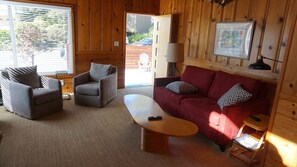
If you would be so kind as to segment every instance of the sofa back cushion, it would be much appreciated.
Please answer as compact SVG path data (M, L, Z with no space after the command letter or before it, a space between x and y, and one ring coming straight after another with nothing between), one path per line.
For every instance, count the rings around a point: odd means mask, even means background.
M203 95L207 95L208 90L213 80L215 72L210 70L198 67L192 66L186 66L186 68L184 72L181 77L181 81L187 82L188 83L197 87L198 89L199 94Z
M252 98L254 98L258 96L259 88L260 90L261 83L260 81L242 76L226 73L221 71L217 71L208 93L208 97L210 97L217 100L224 94L233 86L238 83L240 83L243 89L247 91L252 94Z

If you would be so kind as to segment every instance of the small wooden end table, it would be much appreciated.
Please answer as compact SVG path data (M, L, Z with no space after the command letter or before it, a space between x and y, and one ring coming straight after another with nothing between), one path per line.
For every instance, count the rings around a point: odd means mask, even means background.
M133 122L141 126L141 149L145 151L152 152L156 152L164 150L168 147L168 137L173 136L177 137L190 136L196 134L198 131L198 127L191 122L171 116L165 113L155 101L151 98L143 95L136 94L124 95L124 102L128 110L132 117ZM148 118L150 116L162 116L162 120L149 121Z
M68 91L66 90L69 88L65 88L65 80L69 80L67 79L72 78L72 75L67 73L69 72L67 71L56 71L56 75L55 78L60 80L62 88L62 93L63 91L62 96L63 100L71 100L71 97Z
M265 115L261 114L259 114L248 117L243 121L244 123L240 129L238 134L236 138L233 140L233 144L230 151L230 156L233 156L239 159L245 163L249 165L254 165L258 163L260 159L255 159L257 152L264 148L264 141L266 134L267 129L269 120L269 117ZM248 127L253 129L257 131L254 133L247 134L243 134L244 127ZM248 145L254 142L255 144L252 145Z

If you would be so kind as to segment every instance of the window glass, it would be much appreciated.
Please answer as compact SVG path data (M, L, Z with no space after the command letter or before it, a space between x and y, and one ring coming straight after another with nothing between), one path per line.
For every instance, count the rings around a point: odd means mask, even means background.
M5 5L0 5L0 69L2 69L6 67L13 67L14 65L13 58L13 54L11 44L11 39L9 25L9 19L7 11L8 11L8 7Z
M71 8L45 5L39 5L33 4L8 2L6 3L0 2L0 40L0 69L7 67L20 67L37 65L38 73L45 74L53 74L57 71L64 71L68 73L73 73L72 52L72 45Z

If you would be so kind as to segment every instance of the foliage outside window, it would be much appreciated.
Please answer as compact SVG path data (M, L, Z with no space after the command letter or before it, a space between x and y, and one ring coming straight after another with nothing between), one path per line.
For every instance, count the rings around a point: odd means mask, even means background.
M72 52L71 8L45 5L36 5L24 3L4 2L0 2L0 69L7 67L19 67L37 65L39 73L48 74L53 74L57 71L64 71L69 73L73 73Z
M129 40L129 43L131 43L139 41L145 38L152 38L153 36L153 21L154 23L153 17L149 16L142 15L136 14L127 14L127 21L126 26L127 36Z

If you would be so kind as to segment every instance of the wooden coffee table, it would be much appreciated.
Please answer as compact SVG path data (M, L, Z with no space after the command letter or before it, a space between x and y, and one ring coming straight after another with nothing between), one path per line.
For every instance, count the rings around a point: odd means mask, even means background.
M198 127L194 124L192 122L171 116L165 113L155 101L151 98L143 95L135 94L124 95L124 102L133 119L134 122L141 126L141 148L145 151L151 152L155 152L163 150L168 147L168 137L170 136L181 137L195 135L198 131ZM150 121L148 119L149 116L162 116L162 120Z

